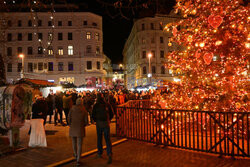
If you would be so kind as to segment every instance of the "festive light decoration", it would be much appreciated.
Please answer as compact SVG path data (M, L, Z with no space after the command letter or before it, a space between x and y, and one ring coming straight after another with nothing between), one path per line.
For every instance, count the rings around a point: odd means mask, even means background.
M250 38L249 29L249 8L243 5L240 0L198 0L194 1L188 0L177 0L177 4L174 10L185 18L170 26L175 27L182 27L177 31L173 31L173 37L172 41L187 48L181 51L176 51L169 54L168 59L168 68L176 72L177 68L182 74L180 84L173 85L171 89L172 95L164 99L167 103L165 107L179 109L198 110L221 111L227 112L230 111L249 111L250 86L249 81L249 62L250 58L249 53L249 42ZM170 29L169 24L164 29Z

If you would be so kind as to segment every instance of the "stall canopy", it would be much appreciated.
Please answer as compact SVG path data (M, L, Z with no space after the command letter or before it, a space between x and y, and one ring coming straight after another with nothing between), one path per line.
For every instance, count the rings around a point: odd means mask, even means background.
M22 78L24 79L20 79L17 83L17 84L21 84L24 83L32 86L33 87L41 87L39 88L46 87L52 87L57 85L51 82L46 81L48 80L40 80L36 79Z

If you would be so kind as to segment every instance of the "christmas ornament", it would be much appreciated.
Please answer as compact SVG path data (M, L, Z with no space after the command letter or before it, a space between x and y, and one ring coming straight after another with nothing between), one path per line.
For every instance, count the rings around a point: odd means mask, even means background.
M195 56L197 59L200 58L201 54L201 50L199 49L195 52Z
M212 61L214 54L212 53L206 53L203 55L203 59L205 62L205 64L209 65Z
M219 16L220 15L214 16L215 15L210 15L208 18L208 23L214 28L218 28L221 24L223 21L223 17Z

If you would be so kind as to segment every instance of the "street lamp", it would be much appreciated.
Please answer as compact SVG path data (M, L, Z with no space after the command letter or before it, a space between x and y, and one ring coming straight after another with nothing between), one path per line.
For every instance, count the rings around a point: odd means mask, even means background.
M22 60L22 64L21 73L21 78L24 78L24 54L19 54L19 58L23 59Z
M148 54L149 62L149 74L148 72L149 83L151 86L151 76L152 78L151 69L151 61L152 53L150 53Z

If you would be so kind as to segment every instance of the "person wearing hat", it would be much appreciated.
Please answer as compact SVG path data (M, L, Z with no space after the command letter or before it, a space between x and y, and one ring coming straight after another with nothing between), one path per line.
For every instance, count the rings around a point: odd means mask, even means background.
M81 98L79 98L76 100L76 104L70 109L68 117L69 129L69 135L72 139L72 144L74 153L74 157L76 158L77 165L80 165L80 161L82 148L83 137L85 137L85 127L87 124L88 115L86 110L84 106Z

